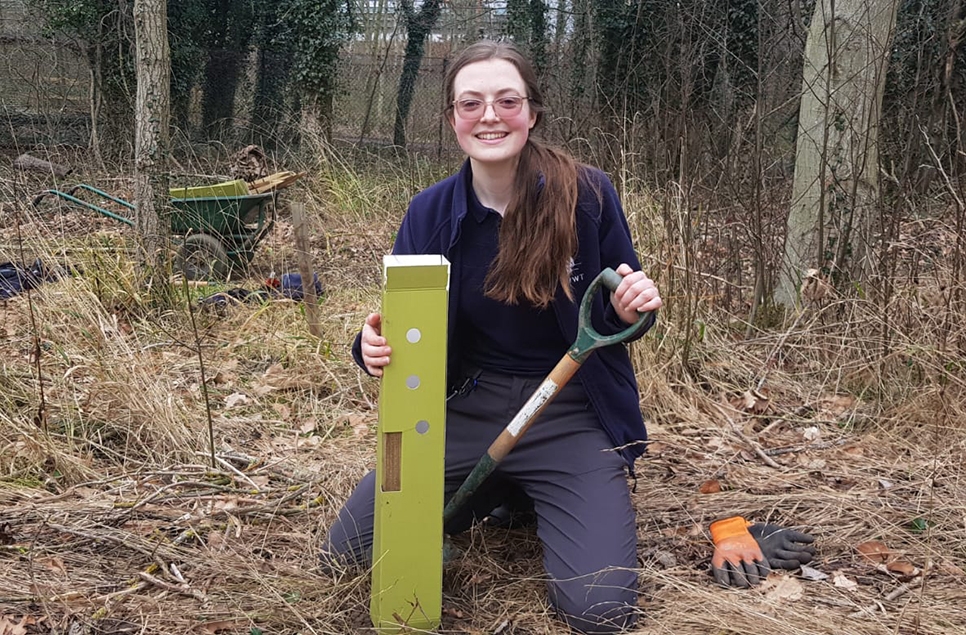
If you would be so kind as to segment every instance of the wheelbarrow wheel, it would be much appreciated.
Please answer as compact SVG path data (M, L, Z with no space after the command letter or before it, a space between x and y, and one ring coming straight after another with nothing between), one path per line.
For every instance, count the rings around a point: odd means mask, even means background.
M178 268L188 280L225 280L228 275L231 263L226 250L218 239L208 234L199 233L186 236L180 252Z

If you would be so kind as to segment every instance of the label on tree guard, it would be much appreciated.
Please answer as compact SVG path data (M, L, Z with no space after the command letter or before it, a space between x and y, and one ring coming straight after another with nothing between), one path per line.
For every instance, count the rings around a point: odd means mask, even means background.
M558 389L558 385L552 380L548 378L542 383L509 424L506 429L514 438L518 436L521 431L535 413L555 394Z

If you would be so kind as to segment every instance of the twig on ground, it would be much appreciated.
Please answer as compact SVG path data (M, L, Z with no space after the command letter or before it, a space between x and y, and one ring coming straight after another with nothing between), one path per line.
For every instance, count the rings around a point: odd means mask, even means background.
M362 373L356 373L359 389L359 393L370 409L374 409L375 406L366 394L366 391L362 383Z
M142 580L156 587L172 592L192 597L203 603L207 603L207 597L200 591L193 589L186 585L178 585L161 580L145 572L139 572L138 575Z
M138 501L129 504L121 502L115 503L114 507L128 507L131 512L153 501L166 491L176 487L191 487L216 489L222 491L229 491L232 489L227 487L213 483L209 483L198 481L182 481L164 485L147 497Z
M153 544L151 550L131 539L131 535L123 531L112 529L103 529L98 532L91 532L61 525L47 524L53 530L87 539L96 543L101 542L115 543L142 554L153 561L157 558L162 556L168 559L175 559L179 554L170 547L177 546L178 542L174 541L171 545L160 543Z
M184 578L179 569L175 563L171 563L169 566L169 570L173 577L183 584L187 584L187 582Z
M149 586L148 582L142 581L135 585L118 591L94 597L92 601L105 603L121 599L127 596L137 593Z
M766 455L771 456L814 450L827 449L833 447L844 445L855 440L850 438L841 438L831 441L793 446L789 446L764 450L763 451Z
M227 461L218 455L214 455L215 460L220 464L227 468L227 469L250 485L256 492L260 492L261 488L257 485L247 476Z
M252 515L266 512L273 513L286 513L281 508L283 504L301 495L310 485L306 484L284 496L277 501L262 505L243 508L237 508L230 510L219 510L213 511L209 516L213 518L221 516L233 516L238 517ZM297 511L305 511L301 509Z
M757 434L762 437L772 430L781 425L788 422L788 419L792 417L800 417L812 410L812 406L808 404L804 404L797 408L789 415L781 417L770 423Z
M217 456L229 461L236 461L240 463L244 463L244 468L247 469L255 465L259 464L261 460L236 450L229 447L228 451L217 454Z
M757 456L768 466L779 470L783 469L782 466L772 459L762 448L758 443L746 435L739 428L734 428L733 432L747 444L751 447Z
M760 391L766 382L769 373L775 356L782 347L790 335L797 327L801 319L805 314L805 310L799 310L792 324L782 335L779 340L772 349L763 363L759 372L759 376L755 386L755 389Z
M914 580L903 584L895 589L887 595L880 601L878 600L871 604L849 615L851 618L867 616L873 613L877 607L884 609L881 603L892 601L921 586L925 579L926 575L920 575Z
M733 433L738 437L748 446L753 449L756 455L768 466L779 470L783 469L782 466L769 457L757 442L750 438L742 432L736 423L721 406L713 401L709 402L725 417Z

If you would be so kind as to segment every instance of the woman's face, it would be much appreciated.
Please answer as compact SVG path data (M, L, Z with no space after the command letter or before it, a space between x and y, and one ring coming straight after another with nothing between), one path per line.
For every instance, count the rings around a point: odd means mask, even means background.
M514 165L529 136L529 132L536 122L536 116L531 109L528 101L524 98L517 113L508 112L515 98L529 97L525 84L517 68L507 60L491 59L470 64L461 69L454 78L453 87L454 100L475 107L478 112L467 115L460 110L470 110L457 103L450 112L450 121L460 146L473 161L495 165L502 163Z

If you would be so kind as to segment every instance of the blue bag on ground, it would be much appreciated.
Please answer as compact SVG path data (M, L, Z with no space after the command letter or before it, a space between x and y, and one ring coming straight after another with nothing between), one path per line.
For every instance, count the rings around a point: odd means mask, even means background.
M0 301L7 300L25 291L37 288L47 277L41 259L36 259L30 268L26 268L11 262L0 263Z
M304 290L302 284L301 275L298 273L286 273L281 276L278 292L283 296L295 300L300 300L304 299ZM323 289L319 281L317 273L313 273L313 280L317 299L323 295Z

